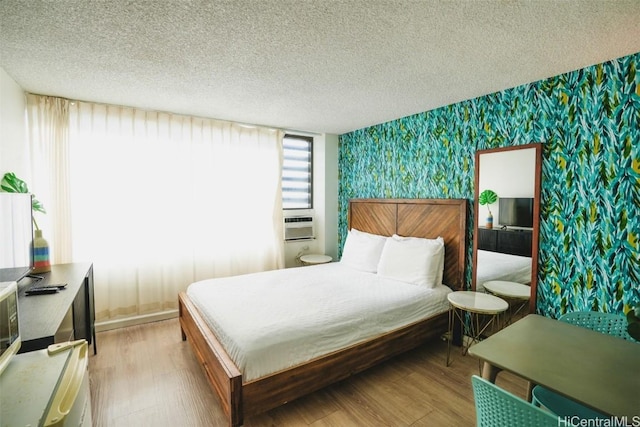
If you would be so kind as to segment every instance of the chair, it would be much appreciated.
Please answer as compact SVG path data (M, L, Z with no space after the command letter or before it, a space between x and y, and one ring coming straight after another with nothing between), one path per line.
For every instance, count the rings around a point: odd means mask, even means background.
M590 311L579 311L577 312L567 313L560 317L559 320L565 322L578 326L584 327L595 331L632 341L636 342L627 331L627 320L625 316L611 313L606 313Z
M473 374L472 381L476 411L477 427L498 427L502 426L535 427L558 427L558 418L554 415L498 387L494 384Z
M636 341L627 333L627 321L624 316L615 314L590 311L579 311L565 314L557 320L587 328L602 333L610 335L631 341ZM575 416L585 419L609 418L603 414L588 408L570 399L538 385L533 388L532 393L532 403L536 406L542 406L560 417Z

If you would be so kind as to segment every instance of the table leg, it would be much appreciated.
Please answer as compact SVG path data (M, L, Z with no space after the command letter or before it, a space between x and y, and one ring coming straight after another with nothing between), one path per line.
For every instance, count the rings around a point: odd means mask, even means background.
M526 300L518 300L519 304L516 309L510 316L510 324L513 319L514 318L529 305L529 301L528 299Z
M529 381L527 382L526 399L528 402L532 402L532 390L534 387L536 385L531 382Z
M484 361L483 366L482 374L482 378L483 378L491 382L491 383L495 383L496 378L501 369L493 365L486 361Z
M463 309L458 309L452 305L449 310L448 315L448 326L446 366L450 366L450 360L451 342L454 337L454 331L457 319L460 321L460 328L462 332L462 348L461 352L464 357L466 355L470 346L480 341L482 335L489 327L500 323L500 313L486 314L489 319L481 321L481 314L476 312L470 311ZM469 338L465 345L465 337Z
M447 349L446 366L448 367L450 364L450 354L451 342L453 339L453 326L455 322L454 321L454 315L453 311L456 309L452 307L449 309L448 318L448 324L447 345Z
M482 326L480 319L481 315L479 313L469 312L469 328L463 327L463 331L469 336L470 340L466 346L463 345L463 355L466 355L469 347L475 343L480 341L482 334L491 326L500 322L500 313L492 314L487 314L488 319Z

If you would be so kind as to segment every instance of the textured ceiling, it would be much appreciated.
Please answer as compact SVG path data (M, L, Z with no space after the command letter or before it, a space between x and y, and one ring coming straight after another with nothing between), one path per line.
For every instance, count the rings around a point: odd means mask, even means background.
M261 0L211 1L168 0L128 1L62 0L58 1L2 0L0 4L0 66L22 87L29 92L313 132L342 133L585 67L640 51L640 0L567 0L493 1Z

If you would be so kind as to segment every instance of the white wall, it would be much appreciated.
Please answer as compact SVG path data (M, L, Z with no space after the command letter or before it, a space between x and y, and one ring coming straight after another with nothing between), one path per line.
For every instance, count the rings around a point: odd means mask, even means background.
M7 172L15 172L18 177L26 177L30 175L28 151L26 141L25 96L23 89L8 75L4 69L0 67L0 178Z
M324 217L324 254L331 256L335 260L337 260L338 252L338 141L339 143L338 135L325 135L325 163L324 168L325 172L324 181L325 210Z
M337 238L338 196L338 135L314 135L313 150L313 208L315 219L315 233L316 237L314 240L295 242L285 242L285 267L291 267L300 266L296 258L302 254L326 254L336 260L338 240Z

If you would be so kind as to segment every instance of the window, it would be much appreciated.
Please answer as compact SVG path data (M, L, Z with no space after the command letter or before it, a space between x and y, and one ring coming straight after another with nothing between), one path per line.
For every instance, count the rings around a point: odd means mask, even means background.
M312 208L312 154L313 138L293 135L285 135L283 142L283 162L282 185L283 209L308 209Z

